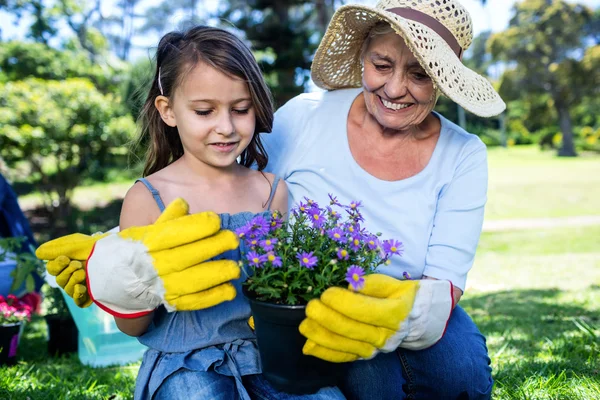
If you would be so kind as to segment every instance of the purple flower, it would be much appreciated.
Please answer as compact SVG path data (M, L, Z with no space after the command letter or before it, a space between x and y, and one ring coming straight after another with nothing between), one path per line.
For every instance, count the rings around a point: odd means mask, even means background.
M336 227L337 228L330 229L327 231L327 235L332 239L337 242L342 243L344 243L346 240L344 233L341 229Z
M369 235L365 240L369 249L371 250L375 250L378 248L379 242L377 236L373 235Z
M258 246L259 242L259 241L257 238L253 237L248 237L245 241L248 246L253 249L254 249ZM255 235L250 235L253 236Z
M336 199L338 198L332 195L333 194L328 194L328 195L330 199L330 205L342 206L340 202Z
M308 211L308 215L312 223L313 227L320 228L326 221L326 219L320 209L316 208L312 208Z
M298 205L298 210L300 214L304 214L308 213L308 211L312 208L306 203L302 203L301 201Z
M318 203L311 199L305 196L304 199L305 199L307 203L309 208L317 208L318 210L319 206Z
M271 216L270 225L271 232L281 227L283 223L283 218L282 218L280 213L278 212L273 212Z
M402 273L404 279L408 280L412 280L412 278L408 272L404 271L403 274Z
M327 208L328 214L333 221L338 221L341 217L340 213L337 211L328 206Z
M345 230L351 234L357 233L360 232L361 229L359 224L347 223L344 226Z
M277 244L278 240L275 238L267 238L267 239L260 241L260 246L267 252L271 251L274 249L274 245Z
M254 217L251 221L251 227L250 231L254 233L258 236L263 236L267 234L268 234L270 225L268 221L261 215Z
M267 260L267 256L265 255L260 255L254 251L250 251L246 256L247 260L248 260L250 265L257 267L261 267L263 263Z
M346 249L340 248L339 248L337 252L337 258L341 260L347 260L349 257L349 253Z
M312 269L317 263L317 257L313 255L313 251L308 253L304 252L303 253L299 253L298 252L297 257L300 262L300 265L305 267L309 269Z
M277 267L281 267L282 265L282 259L274 253L273 252L269 252L266 256L267 256L267 261L271 262L272 266Z
M355 251L357 251L361 248L362 244L361 239L361 235L356 233L352 235L350 239L350 248Z
M348 268L346 275L346 281L350 283L350 284L354 290L359 290L363 288L365 281L364 277L365 273L362 268L355 265L353 265Z
M383 250L386 254L386 255L390 256L394 254L402 256L403 246L402 242L398 241L391 239L393 240L384 240L383 245Z
M353 210L355 210L359 208L362 204L362 202L360 201L352 201L348 207Z
M244 238L249 232L251 228L251 226L249 223L235 230L235 234L240 238Z

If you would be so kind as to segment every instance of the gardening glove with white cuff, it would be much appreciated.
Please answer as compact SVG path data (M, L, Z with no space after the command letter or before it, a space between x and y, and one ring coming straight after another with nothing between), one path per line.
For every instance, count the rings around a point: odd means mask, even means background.
M359 291L335 287L329 288L317 299L310 301L306 308L306 319L301 323L299 330L307 339L303 349L304 354L311 355L332 362L347 362L375 357L379 352L391 352L400 347L412 350L424 349L436 343L443 335L453 307L452 283L444 280L400 280L381 274L366 275L364 285Z
M95 243L113 232L118 232L118 227L106 233L97 233L92 236L78 233L66 236L47 243L41 246L36 253L37 257L43 260L49 259L46 265L47 272L51 275L56 277L56 282L74 301L78 307L83 308L90 306L93 302L89 295L86 280L85 264ZM183 203L178 201L160 215L155 224L178 218L187 214L187 206ZM57 254L61 254L56 258L50 259Z
M128 228L118 233L101 235L99 238L76 234L63 237L44 244L35 252L39 259L56 260L61 255L71 259L87 258L86 273L88 292L92 300L101 308L115 316L123 318L134 318L148 314L161 304L169 311L182 310L196 310L210 307L235 298L236 290L230 281L240 277L240 269L234 260L206 261L224 252L238 247L238 238L232 231L220 230L220 219L217 214L210 212L188 215L188 205L183 199L177 199L167 207L158 221L149 226Z

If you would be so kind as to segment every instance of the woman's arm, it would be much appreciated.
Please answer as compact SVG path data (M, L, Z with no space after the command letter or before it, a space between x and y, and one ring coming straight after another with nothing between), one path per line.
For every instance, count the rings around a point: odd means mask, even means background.
M450 280L455 288L454 292L455 304L465 288L467 274L473 264L475 253L481 233L484 214L484 208L487 198L487 155L485 145L477 138L473 138L465 145L456 167L451 181L444 185L440 192L438 200L428 247L423 275L430 278Z
M123 202L120 218L120 229L122 230L134 226L143 226L152 224L157 219L160 212L154 200L149 192L141 182L138 182L129 190ZM145 333L153 318L154 312L137 318L126 318L114 317L117 327L124 333L130 336L140 336Z
M288 209L288 190L285 182L282 177L279 182L275 193L273 199L271 206L271 210L276 210L280 212L287 219Z

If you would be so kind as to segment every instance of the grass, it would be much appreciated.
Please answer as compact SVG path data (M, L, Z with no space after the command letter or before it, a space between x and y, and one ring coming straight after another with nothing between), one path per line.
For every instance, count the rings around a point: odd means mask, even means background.
M75 354L55 358L49 356L47 351L46 324L42 317L36 317L26 328L18 350L20 361L14 367L0 367L0 400L78 400L107 399L116 400L132 398L139 363L126 366L103 368L93 368L82 365Z
M587 400L600 398L600 241L600 227L586 227L537 231L489 233L483 235L474 268L469 276L468 289L461 303L470 314L487 338L495 378L494 399L576 399Z
M588 215L600 215L598 204L600 193L600 158L596 155L573 158L557 158L554 151L540 151L537 146L519 146L511 149L489 148L489 177L488 202L486 208L486 219L561 217Z

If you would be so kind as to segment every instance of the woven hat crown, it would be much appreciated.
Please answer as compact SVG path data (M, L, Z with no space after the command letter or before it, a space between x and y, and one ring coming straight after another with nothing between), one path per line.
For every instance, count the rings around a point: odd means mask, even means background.
M380 0L374 8L381 11L396 8L410 8L421 12L434 18L446 27L453 35L463 50L466 50L472 42L473 38L473 33L472 22L469 14L460 2L456 0Z

